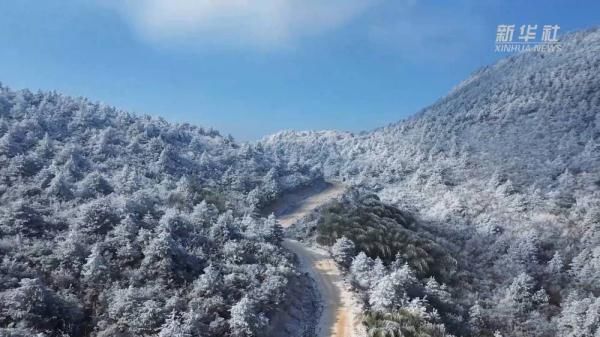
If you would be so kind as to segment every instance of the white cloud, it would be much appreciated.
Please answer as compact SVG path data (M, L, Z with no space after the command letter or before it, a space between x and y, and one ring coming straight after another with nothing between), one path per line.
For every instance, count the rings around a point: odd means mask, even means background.
M127 18L137 31L148 40L161 43L174 43L193 44L201 46L208 43L226 46L247 46L265 48L288 46L300 38L325 33L339 28L365 11L379 0L116 0L110 4Z

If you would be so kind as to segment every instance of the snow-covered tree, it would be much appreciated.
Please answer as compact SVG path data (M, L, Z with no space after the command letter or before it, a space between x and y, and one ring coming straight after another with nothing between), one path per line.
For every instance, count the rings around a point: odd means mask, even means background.
M565 305L562 310L558 323L561 336L569 337L592 336L597 336L600 332L600 298L592 297L579 299L574 298L567 300Z
M475 335L480 334L481 330L485 328L485 323L484 312L483 308L478 301L469 308L469 324L472 331Z
M353 242L344 236L343 236L337 240L331 248L331 254L333 259L343 268L348 269L351 264L356 252L356 248Z
M102 254L102 248L97 243L92 249L91 253L88 257L83 267L82 272L83 280L92 284L101 284L108 279L110 279L110 271Z
M231 328L231 335L238 337L246 337L257 336L260 332L268 323L268 319L264 315L257 311L256 304L253 300L245 296L232 307L230 311L231 317L229 320L229 324Z
M181 321L181 318L177 316L175 312L172 312L165 322L161 327L159 332L158 337L191 337L192 335Z
M371 285L372 279L372 274L371 274L374 262L372 259L367 256L364 252L361 252L353 258L350 268L350 273L352 278L356 285L364 289L368 289Z

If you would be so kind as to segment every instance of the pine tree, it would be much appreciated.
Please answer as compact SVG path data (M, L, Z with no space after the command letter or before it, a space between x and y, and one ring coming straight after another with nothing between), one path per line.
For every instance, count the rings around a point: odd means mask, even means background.
M10 222L11 224L9 227L11 231L27 236L38 236L45 230L47 225L41 212L36 209L42 207L39 205L29 205L23 199L14 204L11 211L12 218Z
M58 173L51 181L47 189L47 193L51 196L57 197L62 200L68 200L72 199L74 195L72 186L67 180L67 179L63 173Z
M393 276L389 275L377 281L369 293L369 304L371 307L371 309L377 312L387 312L391 310L400 303L400 298L398 293L400 290L397 283L395 278Z
M256 304L253 300L246 296L244 296L241 300L231 307L230 312L231 318L229 319L229 323L231 330L231 335L235 337L250 337L257 336L261 330L268 324L268 319L261 313L257 311Z
M347 270L350 266L354 257L356 250L356 248L353 242L344 236L343 236L337 240L331 248L331 253L333 260L339 264L342 268Z
M436 281L434 277L430 277L427 281L425 288L425 292L427 296L430 301L432 300L440 304L451 303L451 296L445 284L440 284Z
M469 324L471 329L475 335L479 335L484 328L485 330L485 321L483 308L478 300L474 305L470 307L469 312Z
M371 278L372 278L371 284L373 284L384 277L387 273L387 269L383 263L383 262L378 256L374 261L373 265Z
M358 255L353 258L350 268L350 273L352 278L356 285L363 289L369 289L371 282L371 273L374 261L367 256L364 252L360 252Z
M552 259L548 262L547 266L546 271L549 275L553 275L557 276L563 273L564 263L562 257L558 251L557 250L554 254Z
M207 266L209 267L204 268L203 273L193 284L193 290L196 295L200 297L206 297L212 295L217 292L221 289L223 282L223 276L221 272L216 268L212 265Z
M102 249L100 245L96 244L92 249L91 253L86 260L86 262L83 267L82 272L83 279L84 281L92 284L96 287L101 285L105 280L110 279L110 272L106 262L102 254Z
M185 326L181 321L181 319L177 316L174 310L161 327L159 332L158 337L192 337L192 334L188 332Z
M522 315L528 312L533 308L534 302L533 295L534 285L534 281L532 277L525 273L521 273L513 279L513 281L506 290L501 302L503 309L513 316Z

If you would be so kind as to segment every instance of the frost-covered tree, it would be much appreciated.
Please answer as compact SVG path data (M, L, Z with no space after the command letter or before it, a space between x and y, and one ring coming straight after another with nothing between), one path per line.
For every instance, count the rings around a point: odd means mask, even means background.
M419 288L418 281L413 272L407 264L399 270L394 271L380 279L375 281L373 286L369 293L369 303L373 310L383 312L399 309L401 305L407 303L419 293L417 289Z
M482 307L479 302L477 302L469 308L469 323L471 330L475 335L479 335L483 329L485 329L484 311Z
M441 304L447 303L451 303L451 296L447 289L447 285L438 283L432 276L427 281L424 289L428 299L433 300Z
M382 260L378 257L374 260L371 277L372 279L372 284L385 276L387 272L387 269L384 264Z
M175 335L180 324L192 336L226 336L229 332L228 321L230 309L246 294L260 299L255 308L256 314L265 317L280 309L293 268L281 245L283 233L274 218L261 217L261 210L246 201L248 191L255 190L257 200L263 202L278 197L282 180L290 190L318 177L319 173L300 165L292 172L280 159L265 153L258 145L248 144L243 146L215 131L184 124L172 124L160 119L134 115L82 98L72 98L55 93L14 91L0 85L0 206L0 235L0 335L86 336L93 332L97 337ZM240 264L231 262L230 247L242 249ZM243 225L246 214L251 214L253 229Z
M343 236L339 238L331 248L331 254L334 261L338 263L341 267L347 269L349 269L356 252L356 248L353 242L345 237Z
M31 329L34 331L62 331L69 333L77 334L82 332L77 326L81 323L83 315L81 309L75 304L71 302L60 298L55 292L50 289L39 279L30 279L24 278L19 283L19 287L0 294L0 316L3 321L9 320L18 320L14 327L25 329Z
M80 195L87 197L99 195L108 195L114 191L111 185L100 173L96 172L92 172L85 177L82 181L80 187Z
M571 263L571 268L570 272L573 276L576 282L583 288L587 290L600 291L600 246L594 247L584 248L578 255L574 257Z
M93 248L91 253L88 257L85 264L83 266L82 272L83 280L92 284L101 284L110 278L110 271L102 254L102 249L99 245L95 245Z
M264 240L270 242L276 243L280 243L283 239L283 231L281 225L277 221L274 215L272 214L265 220L248 219L246 231L246 236L255 237L259 237Z
M559 251L555 252L551 260L547 263L547 267L546 270L549 274L558 276L559 275L563 273L564 267L564 262L562 257Z
M367 256L364 252L361 252L353 258L350 268L350 274L354 283L359 287L364 289L368 289L371 285L372 279L372 274L371 274L374 262L372 259Z
M374 311L385 312L392 310L395 306L399 304L401 299L398 293L401 290L394 277L390 275L379 280L373 287L369 294L369 304Z
M508 320L524 321L527 316L531 311L548 302L548 296L544 288L535 290L535 286L534 279L526 273L521 273L515 277L513 281L505 291L504 295L500 300L498 310L506 315Z
M204 269L203 273L194 283L194 292L201 296L205 295L209 295L215 293L222 285L223 280L223 276L219 270L218 271L214 266L210 265Z
M180 317L177 317L175 312L172 312L165 322L161 327L159 332L158 337L191 337L192 335L181 321Z
M62 200L70 200L74 195L72 186L67 180L67 179L62 172L54 176L51 181L48 189L47 190L48 195L53 197L57 197Z
M240 301L235 304L230 310L231 316L229 323L231 330L231 335L238 337L246 337L257 336L260 332L268 323L268 319L256 310L256 303L251 299L247 297L243 297Z
M37 208L40 208L40 205L29 205L22 200L16 202L12 207L6 230L12 232L27 236L33 236L40 235L46 228L49 224L45 222L43 216Z
M579 299L574 298L567 300L565 305L562 310L558 323L561 336L569 337L590 336L597 336L600 332L600 298L592 297Z

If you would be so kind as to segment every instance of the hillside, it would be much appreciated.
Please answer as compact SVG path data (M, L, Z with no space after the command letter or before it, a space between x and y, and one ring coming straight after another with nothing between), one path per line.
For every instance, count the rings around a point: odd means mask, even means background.
M0 85L0 262L0 336L221 336L254 334L267 328L271 316L278 311L288 292L288 284L295 275L290 256L281 247L281 230L274 218L258 217L258 210L287 189L299 186L313 179L310 172L297 165L291 168L269 156L258 146L240 145L214 131L184 124L176 125L145 116L137 117L105 105L52 93L15 91Z
M599 331L600 314L594 306L600 303L598 252L600 221L600 30L596 28L567 35L561 40L562 50L555 53L528 52L506 58L477 72L456 87L445 97L406 120L360 135L333 131L283 132L265 138L261 143L265 149L282 158L321 170L327 178L342 181L378 195L381 200L411 213L436 233L435 240L458 261L459 271L450 287L455 312L469 327L462 324L451 330L457 333L490 336L496 331L507 336L592 336ZM361 227L380 226L377 221L365 220ZM323 221L331 211L324 207L318 217ZM336 237L355 235L336 228ZM365 212L351 216L366 219L373 216ZM457 316L448 322L455 325Z
M445 196L454 195L461 189L510 194L526 194L533 199L527 209L534 208L536 203L552 202L561 212L576 204L576 199L585 199L598 192L600 177L600 75L600 29L569 34L562 42L562 51L555 53L526 53L510 57L477 72L437 102L409 119L360 135L332 131L300 132L285 131L265 138L262 142L266 149L282 157L320 169L328 177L373 187L387 200L428 208L428 214L440 219L452 215L462 215L471 200L446 200Z

